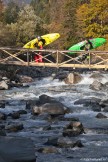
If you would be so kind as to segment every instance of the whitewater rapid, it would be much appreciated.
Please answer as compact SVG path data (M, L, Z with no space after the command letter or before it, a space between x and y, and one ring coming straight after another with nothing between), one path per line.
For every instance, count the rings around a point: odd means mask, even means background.
M33 83L28 83L30 84L25 83L25 85L30 85L27 87L17 88L13 88L9 90L5 90L1 91L0 95L0 99L3 100L9 101L9 105L8 103L5 108L6 109L0 108L0 111L8 114L12 112L12 111L25 110L25 101L32 100L38 100L40 95L45 94L56 99L71 109L72 109L72 113L66 114L65 117L69 117L78 118L85 128L86 134L81 135L74 138L80 139L84 146L85 147L80 149L78 148L59 149L60 154L44 154L38 155L37 162L47 162L51 160L53 162L74 162L99 161L103 161L108 162L108 135L107 137L108 131L107 129L108 125L108 118L102 120L95 118L98 112L94 111L88 107L84 107L83 105L74 105L74 102L79 99L83 99L88 98L86 99L93 97L101 99L108 99L108 93L105 91L95 91L90 88L90 84L97 80L104 84L108 82L108 76L107 72L101 73L103 77L97 78L91 78L92 71L87 73L81 74L83 78L79 83L70 85L66 84L58 79L53 79L52 76L40 79L35 79ZM34 142L37 148L43 143L40 143L46 140L46 138L58 135L62 132L58 129L65 125L65 121L59 121L52 123L51 127L54 129L42 133L42 127L49 125L49 123L45 120L41 120L37 117L33 117L31 113L28 113L21 116L20 119L14 121L22 122L24 126L24 130L16 133L9 133L8 136L30 137ZM108 117L108 112L102 112L102 113ZM13 120L9 118L9 123ZM21 100L21 105L20 103Z
M0 97L2 98L2 96L7 99L25 99L36 98L43 93L57 98L61 96L63 97L67 96L70 97L74 96L74 99L76 96L76 100L79 96L81 99L81 95L82 97L86 97L86 93L91 93L89 94L90 96L93 95L94 97L95 93L95 92L89 88L90 84L92 84L94 80L96 80L98 79L92 78L90 78L91 74L90 72L89 74L85 73L87 74L82 74L83 79L78 83L73 85L68 85L63 81L59 81L59 79L53 79L53 77L50 77L44 78L40 80L35 79L33 83L29 83L29 87L27 88L14 88L10 90L5 90L3 93L3 90ZM98 81L99 81L104 84L107 82L108 82L108 74L103 74L104 77L103 78L99 78ZM74 92L77 91L77 93ZM83 95L84 93L85 95L85 96ZM106 94L105 94L106 96L108 95ZM101 91L100 94L101 96ZM99 92L98 93L99 95Z

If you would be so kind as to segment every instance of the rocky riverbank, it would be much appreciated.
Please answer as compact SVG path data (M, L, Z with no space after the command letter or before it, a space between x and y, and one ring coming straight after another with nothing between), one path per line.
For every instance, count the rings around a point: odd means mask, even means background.
M42 72L39 68L38 70L41 75L36 77L36 68L34 78L27 74L26 70L22 73L17 73L13 76L16 78L11 80L7 75L1 75L1 81L5 76L8 80L7 85L12 84L23 84L18 87L14 85L5 90L1 90L0 101L0 134L1 138L0 147L0 162L7 162L24 161L31 162L35 161L40 162L46 162L50 161L55 162L67 162L74 161L72 162L97 161L108 161L108 136L107 138L108 132L107 126L108 116L108 108L107 85L107 78L105 78L107 72L100 73L98 72L89 72L89 76L88 79L90 83L83 83L86 75L80 72L74 73L70 70L63 70L58 71L52 70L47 69L45 74L44 68ZM15 81L17 77L18 82ZM32 72L33 74L34 68Z

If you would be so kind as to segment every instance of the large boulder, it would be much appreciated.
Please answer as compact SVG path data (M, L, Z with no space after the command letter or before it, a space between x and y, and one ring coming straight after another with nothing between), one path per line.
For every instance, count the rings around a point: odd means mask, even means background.
M56 99L45 94L42 95L41 96L40 94L39 99L37 103L41 105L47 103L58 103L58 101L56 101Z
M65 137L66 136L70 137L79 135L83 133L85 133L84 128L81 122L77 121L73 122L70 122L63 130L63 136Z
M7 83L5 81L1 81L0 84L0 90L7 90L9 88Z
M74 105L81 105L79 104L87 105L87 106L99 104L101 100L100 98L91 97L89 98L85 98L79 99L74 102Z
M9 79L6 77L2 77L2 81L6 81L4 82L8 84L9 82L10 84L10 79Z
M39 100L35 101L34 102L35 105L39 106L43 105L47 103L56 103L60 105L65 106L60 102L56 100L56 99L45 94L39 96ZM33 101L32 100L32 102L33 102ZM29 103L30 103L30 102L29 101ZM32 105L33 105L33 104L32 103Z
M33 82L33 79L31 77L24 75L17 75L18 78L20 83L26 83Z
M41 108L37 108L40 107L45 104L48 103L52 103L53 105L53 103L58 105L61 106L65 106L63 104L56 100L56 99L45 94L41 94L43 95L40 95L38 100L28 100L26 103L26 109L34 109L35 106L35 112L36 111L38 111L36 109L40 109Z
M57 148L53 146L51 146L45 147L47 146L40 148L39 147L38 152L40 152L45 154L54 153L58 153L58 149Z
M99 80L103 79L104 76L102 74L98 73L94 73L89 77L91 78Z
M74 102L74 105L81 105L81 104L88 107L94 111L101 111L101 107L100 103L101 99L93 97L89 98L84 99L86 98L77 100Z
M68 74L67 72L61 72L59 73L55 75L54 75L53 79L58 79L62 81L63 80L66 78L67 78Z
M66 137L60 137L57 142L57 143L59 147L68 148L80 147L84 147L83 146L80 140L76 141L71 139L72 138Z
M67 137L57 137L59 138L55 137L49 137L47 142L44 144L50 146L50 145L59 147L64 148L70 148L79 147L83 147L83 146L80 140L76 141L77 140Z
M15 122L17 123L11 123L8 125L9 124L5 125L5 130L7 130L7 132L18 132L18 131L23 129L23 124L21 123Z
M68 84L75 84L79 83L82 79L82 76L80 74L74 73L69 73L67 77L67 78L64 79L65 83Z
M107 118L107 116L103 115L105 114L99 113L96 115L96 118L103 119L103 118Z
M100 104L102 108L107 107L108 107L108 99L105 99L101 100L99 104Z
M33 114L36 114L47 113L51 115L61 115L65 114L67 108L60 103L46 103L42 105L38 107L39 106L34 106L33 109Z
M104 87L104 85L100 82L96 80L90 85L90 89L100 91L98 90L102 90Z

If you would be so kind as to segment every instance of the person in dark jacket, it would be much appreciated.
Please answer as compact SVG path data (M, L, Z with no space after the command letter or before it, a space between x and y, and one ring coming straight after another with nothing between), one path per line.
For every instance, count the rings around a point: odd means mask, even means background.
M86 43L84 47L85 51L87 51L94 48L93 47L93 46L90 40L88 39L86 39Z
M92 49L93 49L93 46L91 41L89 40L91 39L86 39L85 41L85 45L80 48L83 50L88 51ZM80 57L79 61L85 61L86 59L89 60L90 59L89 54L88 52L84 54L83 54L81 58Z

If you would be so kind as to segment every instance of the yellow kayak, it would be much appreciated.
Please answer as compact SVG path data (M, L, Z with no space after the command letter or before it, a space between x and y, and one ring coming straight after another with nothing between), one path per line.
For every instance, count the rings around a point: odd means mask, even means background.
M60 37L60 34L58 33L50 33L52 34L47 34L40 37L45 40L45 44L42 46L44 46L48 45L56 40ZM36 38L32 40L27 43L22 47L24 48L36 48L35 45L36 42L37 44L37 38Z

